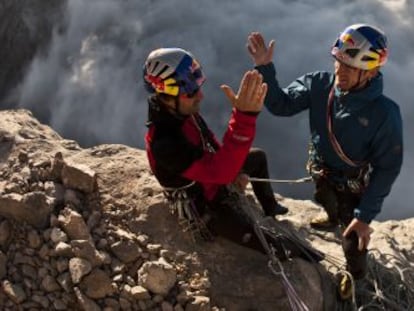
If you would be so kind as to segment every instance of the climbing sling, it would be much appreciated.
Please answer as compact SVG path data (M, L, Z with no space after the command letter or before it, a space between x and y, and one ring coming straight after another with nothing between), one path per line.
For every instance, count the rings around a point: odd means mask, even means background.
M311 155L307 165L307 169L311 176L316 180L322 177L334 182L338 191L343 191L348 188L353 193L359 194L363 192L368 185L369 181L369 177L372 169L369 163L362 161L355 161L349 158L344 152L333 131L332 108L334 100L334 87L332 87L329 94L327 106L327 113L326 115L328 134L329 139L334 150L341 160L353 168L340 171L336 170L332 170L324 166L320 161L316 161L312 156L314 152L312 145L309 153Z
M329 94L327 108L327 121L328 133L330 141L334 149L337 154L344 162L350 166L355 167L360 167L366 164L364 162L354 161L349 158L344 152L335 135L333 131L332 109L333 104L334 100L334 87L332 87Z

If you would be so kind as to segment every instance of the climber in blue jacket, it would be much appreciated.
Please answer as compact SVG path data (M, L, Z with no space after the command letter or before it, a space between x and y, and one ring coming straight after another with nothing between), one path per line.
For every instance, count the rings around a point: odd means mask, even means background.
M247 47L256 67L263 76L269 88L264 105L273 114L279 116L290 116L308 109L311 134L308 169L315 182L315 201L321 204L328 215L311 221L312 226L319 229L333 227L340 223L344 228L342 244L347 262L347 268L355 279L363 278L368 270L366 256L371 232L369 224L381 210L382 205L401 169L403 153L402 122L398 105L383 94L383 76L379 69L386 63L388 56L387 39L383 32L377 28L364 24L355 24L346 28L336 40L331 50L334 61L334 73L318 71L301 76L284 89L280 87L276 77L276 71L273 63L274 39L267 46L262 35L256 31L249 35Z

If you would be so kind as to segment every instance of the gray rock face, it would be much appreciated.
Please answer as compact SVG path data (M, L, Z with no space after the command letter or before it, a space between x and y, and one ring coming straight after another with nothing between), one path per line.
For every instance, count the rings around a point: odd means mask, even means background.
M9 221L7 220L2 220L4 221L0 222L0 247L2 247L2 248L6 246L8 241L10 240L11 234L11 226Z
M92 272L83 279L80 285L80 289L90 298L97 299L103 298L110 295L114 293L115 290L111 283L111 278L107 274L107 273L102 270L98 269L94 269Z
M207 297L203 296L195 296L194 299L189 302L186 306L185 311L207 311L211 310L210 301L211 300Z
M74 254L70 245L66 243L62 242L60 242L55 246L54 250L54 254L55 256L68 257L73 257L73 253Z
M124 263L129 263L134 261L139 258L142 252L141 248L134 242L130 240L126 240L128 241L119 241L111 245L111 249L114 254Z
M36 249L41 246L41 244L42 242L40 237L36 230L30 230L28 233L27 238L29 242L29 246L34 249Z
M79 288L75 287L74 290L75 294L82 309L82 310L89 311L101 311L101 309L97 303L87 297L81 292Z
M71 274L67 272L57 276L57 281L67 294L71 292L73 287L73 283L71 279Z
M42 287L48 292L52 292L60 290L60 285L56 282L55 278L50 275L47 275L43 278L42 283Z
M72 163L66 163L63 168L62 173L62 177L63 183L65 187L75 189L81 191L85 193L91 193L94 191L96 184L96 173L85 165Z
M83 258L89 261L93 267L101 265L104 261L104 256L98 252L94 245L88 240L72 240L71 242L72 250L76 257Z
M6 276L7 270L6 263L7 265L7 259L6 255L2 252L0 250L0 279L2 279Z
M69 264L69 269L72 281L74 284L78 284L86 274L87 274L92 270L92 266L89 261L86 260L81 258L75 258L77 257L70 259Z
M148 291L145 287L139 286L134 286L133 288L132 286L130 293L133 298L139 300L146 300L151 298L151 297Z
M5 217L14 219L21 222L25 221L37 228L45 228L53 207L52 203L44 193L40 192L33 192L22 195L14 193L15 194L8 194L0 196L0 215Z
M56 244L60 242L66 242L67 240L68 239L66 234L59 228L53 228L51 231L50 237L51 241L55 243Z
M19 304L26 300L26 295L22 287L18 284L14 284L7 280L2 281L2 288L4 292L14 303Z
M82 216L77 212L68 208L65 208L58 217L58 221L61 226L71 240L87 240L91 238L88 228Z
M154 293L162 295L167 295L176 282L176 272L173 267L162 258L157 261L148 262L144 263L138 272L138 280L140 284Z

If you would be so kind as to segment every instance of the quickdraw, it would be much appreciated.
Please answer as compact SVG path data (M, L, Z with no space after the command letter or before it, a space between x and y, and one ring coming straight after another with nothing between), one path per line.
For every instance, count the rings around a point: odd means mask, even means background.
M206 220L199 214L193 200L188 195L186 190L195 184L194 181L189 184L179 188L164 188L164 194L168 202L170 207L170 211L173 215L176 214L178 219L178 222L184 232L189 232L193 241L196 242L200 240L205 240L209 241L213 240L213 236L206 224Z

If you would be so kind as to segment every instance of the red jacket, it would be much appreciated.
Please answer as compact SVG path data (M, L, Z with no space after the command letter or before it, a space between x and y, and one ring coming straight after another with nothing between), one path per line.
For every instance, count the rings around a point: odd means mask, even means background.
M254 139L257 114L253 115L233 109L222 144L219 143L202 118L199 114L187 117L174 115L162 109L153 99L150 103L150 111L148 124L149 129L145 137L147 154L152 171L162 186L167 187L180 187L195 181L201 186L205 198L210 201L214 198L220 185L228 184L234 180L242 167Z

